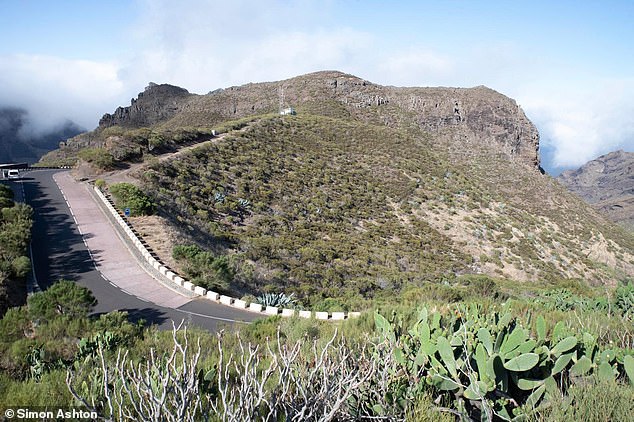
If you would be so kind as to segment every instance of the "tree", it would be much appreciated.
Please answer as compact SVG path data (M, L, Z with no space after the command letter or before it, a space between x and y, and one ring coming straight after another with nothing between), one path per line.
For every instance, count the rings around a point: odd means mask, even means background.
M45 291L34 294L28 300L28 309L30 317L33 321L40 320L50 321L60 315L70 318L79 318L86 317L97 301L88 289L68 280L60 280Z

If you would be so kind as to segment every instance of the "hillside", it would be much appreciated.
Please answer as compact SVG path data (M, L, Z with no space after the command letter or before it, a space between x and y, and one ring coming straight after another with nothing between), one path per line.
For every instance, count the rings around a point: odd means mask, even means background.
M627 152L620 150L602 156L585 164L576 170L569 170L562 173L557 179L560 183L592 205L596 209L606 214L612 220L634 231L634 152Z
M99 165L116 169L102 176L109 180L131 176L156 201L160 214L177 230L220 256L228 256L235 272L229 290L246 293L281 290L298 293L308 303L331 297L349 303L375 296L389 297L411 286L445 283L469 283L473 274L534 283L557 283L566 279L581 279L594 284L611 284L634 276L634 239L539 170L539 133L513 100L487 88L386 88L340 72L319 72L279 82L252 84L196 95L174 86L151 84L131 105L104 116L95 132L79 135L45 158L50 162L80 158L80 171L95 171ZM279 116L280 102L297 110L297 116ZM182 151L182 146L200 142L199 146Z
M0 109L0 163L17 162L22 162L35 163L45 154L50 151L59 147L59 143L84 131L72 122L68 121L62 123L56 127L43 132L30 130L29 116L27 111L17 108L4 107Z

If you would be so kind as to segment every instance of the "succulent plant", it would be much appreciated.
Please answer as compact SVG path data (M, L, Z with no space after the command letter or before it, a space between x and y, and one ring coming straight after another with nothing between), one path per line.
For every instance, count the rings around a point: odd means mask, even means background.
M416 323L408 329L389 321L380 314L375 313L375 323L381 341L389 343L392 347L395 360L408 375L411 381L422 380L439 391L453 396L456 408L464 408L468 414L478 413L486 420L494 414L501 419L510 420L534 409L544 400L550 400L561 396L560 384L596 373L600 378L626 377L634 383L634 357L621 350L606 350L600 352L593 335L585 333L579 338L570 334L563 323L555 324L549 336L546 320L540 316L534 322L536 337L508 312L485 314L476 306L462 306L449 318L441 318L438 313L430 314L426 308L421 309Z

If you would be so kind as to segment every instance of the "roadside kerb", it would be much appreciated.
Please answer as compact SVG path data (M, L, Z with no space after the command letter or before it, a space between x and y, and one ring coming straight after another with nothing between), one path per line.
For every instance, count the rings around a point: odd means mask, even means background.
M361 312L314 312L307 310L301 310L297 311L293 309L275 307L252 303L213 292L186 280L164 265L154 257L133 229L129 222L116 210L113 203L98 187L94 186L94 191L97 197L121 229L142 259L153 269L156 275L173 285L175 289L185 290L189 293L229 306L247 310L256 313L270 315L280 315L284 317L291 317L295 315L304 318L310 318L314 315L315 319L338 321L359 316Z

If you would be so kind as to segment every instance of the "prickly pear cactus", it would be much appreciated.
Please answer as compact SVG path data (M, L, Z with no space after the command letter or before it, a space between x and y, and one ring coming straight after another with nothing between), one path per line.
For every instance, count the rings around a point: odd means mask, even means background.
M390 343L396 361L411 383L423 382L443 395L451 395L456 409L464 409L468 417L478 416L486 420L495 417L507 420L523 417L544 402L561 396L560 386L593 374L603 378L625 377L634 383L634 357L619 350L600 350L591 334L585 333L579 336L570 333L563 323L558 323L550 330L544 318L539 316L525 327L508 312L484 314L478 306L460 306L451 316L443 317L424 308L419 311L417 321L407 329L377 313L374 318L381 341Z

